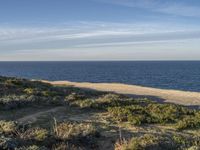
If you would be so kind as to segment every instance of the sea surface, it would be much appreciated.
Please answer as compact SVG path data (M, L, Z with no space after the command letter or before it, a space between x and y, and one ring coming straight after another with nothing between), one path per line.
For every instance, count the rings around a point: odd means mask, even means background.
M200 92L200 61L112 61L98 62L96 61L92 62L88 62L82 61L84 62L0 62L0 75L5 76L18 77L32 79L42 79L54 81L55 80L64 80L80 82L93 82L97 83L100 82L104 82L113 83L111 82L139 85L150 87L160 88L165 89L174 89L188 91L196 91Z

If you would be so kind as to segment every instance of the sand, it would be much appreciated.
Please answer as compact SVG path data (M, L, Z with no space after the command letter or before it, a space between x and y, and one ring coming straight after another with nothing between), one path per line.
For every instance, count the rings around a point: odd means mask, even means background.
M151 99L161 102L173 103L188 106L200 108L200 92L192 92L173 90L169 90L161 89L146 87L138 86L134 85L130 85L115 83L93 83L79 82L59 81L54 81L52 82L48 81L44 81L52 84L61 85L68 85L81 88L94 89L92 90L105 91L113 92L117 93L130 95L136 97L151 97Z

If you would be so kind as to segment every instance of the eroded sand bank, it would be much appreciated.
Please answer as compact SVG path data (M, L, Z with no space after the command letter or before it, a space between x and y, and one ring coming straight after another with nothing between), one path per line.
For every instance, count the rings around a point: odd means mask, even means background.
M190 92L174 90L169 90L152 88L139 86L134 85L130 85L115 83L93 83L79 82L59 81L54 81L52 82L48 81L44 81L52 84L61 85L69 85L81 88L86 88L101 91L109 91L118 93L122 94L126 94L130 95L137 96L151 97L161 102L166 102L179 104L183 105L200 107L200 92Z

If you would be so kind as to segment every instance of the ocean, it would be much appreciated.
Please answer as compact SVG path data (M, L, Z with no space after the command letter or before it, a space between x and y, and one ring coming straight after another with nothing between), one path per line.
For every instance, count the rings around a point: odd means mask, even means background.
M0 62L0 76L6 76L17 77L31 79L41 79L54 81L55 80L64 80L80 82L93 82L97 83L102 82L113 83L111 82L138 85L149 87L159 88L166 89L174 89L188 91L195 91L200 92L200 61L103 61L88 61L70 62L65 62Z

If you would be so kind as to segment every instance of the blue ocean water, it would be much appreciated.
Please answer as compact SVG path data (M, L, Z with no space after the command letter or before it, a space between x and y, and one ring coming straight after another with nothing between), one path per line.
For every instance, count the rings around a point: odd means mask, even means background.
M169 89L175 89L189 91L196 91L200 92L200 61L117 61L95 62L83 62L78 62L0 62L0 75L4 76L8 76L21 77L31 79L59 80L65 80L81 82L113 82L130 84L139 85L158 88Z

